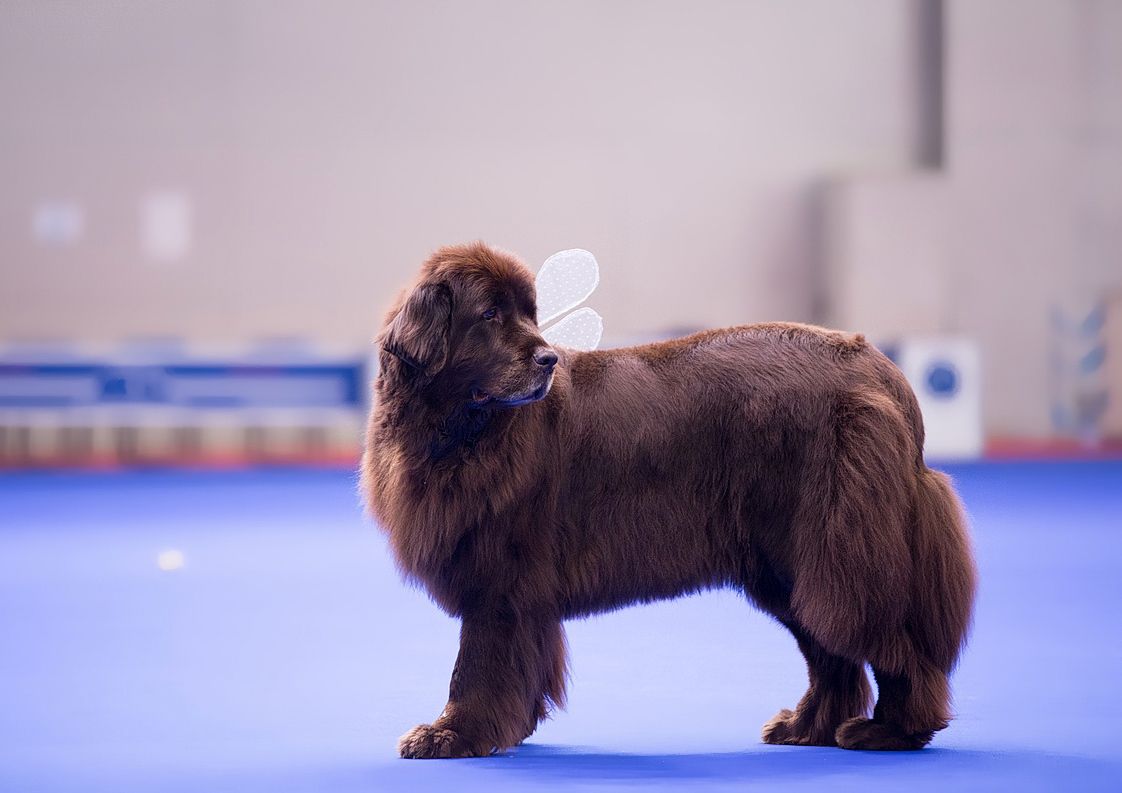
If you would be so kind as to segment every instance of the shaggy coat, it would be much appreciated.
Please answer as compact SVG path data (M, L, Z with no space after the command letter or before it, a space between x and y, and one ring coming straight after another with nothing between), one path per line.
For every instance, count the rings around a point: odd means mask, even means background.
M809 688L794 710L783 710L763 727L764 742L893 750L922 748L950 719L948 682L971 621L976 575L960 505L945 476L924 466L924 431L916 399L900 371L861 337L800 324L772 323L705 332L673 341L587 353L549 348L538 331L533 276L516 258L478 243L438 250L389 313L379 338L380 366L362 466L362 487L369 509L386 532L401 572L424 587L446 612L462 619L461 640L446 708L434 722L411 729L398 743L401 756L417 758L481 756L521 743L565 696L567 664L563 620L717 587L735 587L791 631L808 664ZM872 714L866 663L876 676L879 697Z

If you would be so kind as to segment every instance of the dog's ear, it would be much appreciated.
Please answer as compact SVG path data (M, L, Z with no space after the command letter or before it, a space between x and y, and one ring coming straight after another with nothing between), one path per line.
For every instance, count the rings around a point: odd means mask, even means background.
M446 284L423 284L415 288L382 333L378 341L384 351L398 358L425 377L432 377L444 367L448 352L448 337L451 323L452 305L451 291Z

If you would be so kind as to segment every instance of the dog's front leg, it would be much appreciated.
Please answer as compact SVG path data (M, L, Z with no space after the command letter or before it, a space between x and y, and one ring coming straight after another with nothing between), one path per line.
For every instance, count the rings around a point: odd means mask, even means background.
M521 616L510 609L488 609L465 615L462 623L460 648L450 685L449 702L441 715L432 725L420 725L402 736L398 744L398 752L405 758L444 758L486 756L518 744L532 733L540 719L546 715L549 703L563 704L566 661L564 633L559 619Z

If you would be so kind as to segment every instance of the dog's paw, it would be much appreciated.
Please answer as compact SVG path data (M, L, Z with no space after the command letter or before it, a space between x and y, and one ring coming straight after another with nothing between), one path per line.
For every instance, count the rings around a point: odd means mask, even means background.
M909 734L894 725L881 723L862 717L857 717L844 722L837 730L835 736L837 744L840 748L856 750L891 751L909 751L921 749L929 743L934 735L933 731Z
M470 744L456 732L450 729L436 727L432 725L419 725L402 736L398 741L397 750L401 757L409 759L428 759L469 757L476 755Z
M765 743L774 744L785 744L798 743L793 738L792 724L795 718L795 713L789 709L784 709L763 726L762 739Z
M833 735L822 735L816 734L811 725L804 724L797 713L788 709L784 709L763 726L762 739L765 743L785 745L802 745L835 746Z

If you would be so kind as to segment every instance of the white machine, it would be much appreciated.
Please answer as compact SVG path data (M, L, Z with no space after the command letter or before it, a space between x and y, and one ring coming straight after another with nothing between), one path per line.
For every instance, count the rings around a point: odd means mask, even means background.
M978 344L974 339L947 337L915 337L903 341L895 347L893 359L905 375L915 392L924 418L926 437L924 453L927 460L948 460L976 458L982 455L984 444L982 413L981 353Z

